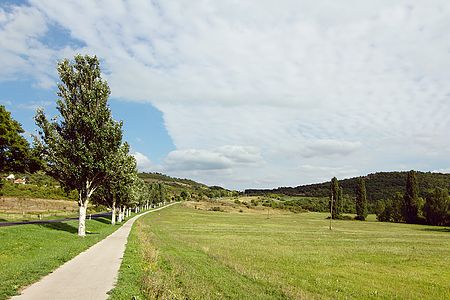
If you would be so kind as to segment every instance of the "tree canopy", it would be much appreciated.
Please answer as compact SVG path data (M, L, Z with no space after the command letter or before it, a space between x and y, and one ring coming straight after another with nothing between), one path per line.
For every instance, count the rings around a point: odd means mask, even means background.
M0 105L0 171L25 172L33 172L39 169L40 165L40 162L35 153L30 147L29 143L22 135L24 131L20 123L13 119L10 112L8 112L4 106Z

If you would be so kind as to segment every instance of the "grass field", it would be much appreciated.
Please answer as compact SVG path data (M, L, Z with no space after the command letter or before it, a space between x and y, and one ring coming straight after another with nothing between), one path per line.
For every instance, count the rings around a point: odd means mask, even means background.
M119 226L112 226L109 219L103 218L95 220L87 220L87 229L89 232L85 238L81 238L77 237L77 221L36 225L24 225L8 227L0 227L0 299L6 299L15 294L20 288L36 281L56 268L116 230Z
M191 203L189 207L178 205L154 214L150 214L137 221L131 233L120 273L118 285L112 294L112 299L177 299L336 299L356 298L361 299L450 299L450 228L375 222L335 221L333 230L329 231L325 213L303 213L297 214L273 211L268 219L265 210L249 210L222 212L209 210Z

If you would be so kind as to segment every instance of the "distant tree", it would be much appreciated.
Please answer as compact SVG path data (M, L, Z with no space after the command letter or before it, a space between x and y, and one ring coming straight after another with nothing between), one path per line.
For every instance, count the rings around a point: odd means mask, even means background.
M95 57L76 55L73 63L66 59L59 63L57 68L61 81L58 85L58 93L57 108L62 118L48 121L42 110L38 110L35 119L37 124L40 128L40 139L36 138L36 142L40 144L47 163L48 172L57 179L66 190L78 190L79 219L78 236L85 236L85 225L86 211L92 195L104 182L111 173L115 155L121 145L122 137L121 123L113 120L107 103L110 92L107 82L101 78L101 73L98 59Z
M426 197L426 201L424 207L424 213L427 223L431 225L444 225L446 222L450 202L448 190L439 188L437 188Z
M158 202L162 203L166 201L166 197L167 197L166 193L166 189L163 183L158 183L157 188L157 196Z
M337 200L337 214L339 215L343 213L344 203L344 189L340 184L339 187L339 192Z
M0 105L0 172L10 171L17 172L32 172L36 171L41 167L41 163L38 157L27 141L22 135L24 131L21 126L21 124L14 120L4 106Z
M419 207L418 209L419 203L419 192L417 180L415 171L412 170L408 172L406 182L406 190L403 199L402 215L406 223L416 223L418 219Z
M187 200L189 197L189 193L187 191L183 190L180 194L181 199L183 200Z
M403 221L402 211L403 203L403 194L399 192L391 199L385 200L381 200L378 202L377 215L377 220L384 222L394 222L398 223Z
M364 178L360 177L358 180L358 187L356 193L356 215L357 213L356 219L360 220L364 220L367 216L367 202L366 189L365 182Z
M343 193L339 186L339 182L336 177L333 177L331 181L330 192L330 208L332 212L332 218L334 219L340 216L341 211L340 210L342 193Z
M115 224L117 209L126 204L124 201L130 198L128 194L132 192L131 187L134 183L137 176L136 162L134 157L129 154L129 147L127 143L124 143L117 152L113 158L114 162L110 171L110 175L99 188L93 196L93 200L97 203L105 205L111 208L112 212L111 220L111 224Z

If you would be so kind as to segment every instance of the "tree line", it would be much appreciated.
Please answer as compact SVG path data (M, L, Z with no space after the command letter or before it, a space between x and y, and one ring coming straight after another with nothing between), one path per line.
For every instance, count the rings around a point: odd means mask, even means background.
M425 197L420 197L419 187L416 172L412 170L407 173L405 185L404 186L404 193L397 192L394 197L378 201L376 209L377 218L379 221L392 222L403 222L411 224L450 225L450 197L447 189L439 187L429 190L425 193ZM343 188L339 186L338 180L334 177L331 181L330 188L330 199L329 203L332 219L338 219L342 217ZM358 185L355 191L356 196L355 201L356 215L355 219L361 220L365 220L367 213L367 193L364 177L358 178Z
M375 206L378 201L392 198L399 192L403 193L405 188L405 178L408 172L378 172L364 176L367 192L368 208L370 213L375 213ZM298 187L282 187L274 189L247 189L244 194L251 195L257 195L278 194L294 196L315 197L329 197L329 189L330 181L321 183L297 186ZM450 189L450 174L435 173L427 172L416 172L419 186L419 196L425 198L429 191L437 187L445 189ZM340 180L339 184L343 188L345 193L344 197L355 198L358 185L359 177Z

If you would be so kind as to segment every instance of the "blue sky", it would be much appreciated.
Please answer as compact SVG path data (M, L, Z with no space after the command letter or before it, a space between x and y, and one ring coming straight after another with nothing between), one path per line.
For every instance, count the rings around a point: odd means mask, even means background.
M98 55L104 75L112 90L110 105L115 118L124 121L125 138L131 145L140 170L161 172L236 189L295 185L361 175L377 171L410 170L450 172L450 117L450 41L448 34L450 27L450 4L446 1L327 1L248 1L241 3L214 1L81 1L32 1L1 1L0 10L0 103L6 106L29 133L35 130L33 117L36 107L43 106L49 115L55 115L56 85L58 79L55 69L57 61L77 53Z

